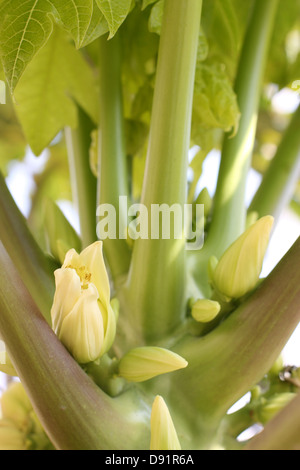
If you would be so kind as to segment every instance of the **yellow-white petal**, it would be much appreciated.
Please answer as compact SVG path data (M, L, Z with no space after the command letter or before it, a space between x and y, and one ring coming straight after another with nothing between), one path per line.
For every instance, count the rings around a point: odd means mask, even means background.
M156 396L152 406L151 419L151 431L150 450L181 450L181 448L176 431L170 414L167 406L165 402L161 396Z
M68 250L65 256L64 262L62 266L62 268L66 268L70 266L74 266L72 267L77 268L80 266L80 256L74 248Z
M109 303L106 309L99 301L98 301L102 315L104 331L104 339L101 351L101 356L107 352L109 350L113 343L115 338L116 332L116 316L110 304Z
M80 279L75 270L70 268L61 268L54 271L56 287L53 303L51 310L52 325L53 329L58 336L60 333L60 328L63 320L71 311L79 299L81 294L81 286Z
M80 363L85 363L93 361L100 357L104 338L103 322L101 313L98 302L98 292L94 285L90 284L87 289L83 290L80 298L75 305L70 313L63 320L60 331L59 338L74 357Z
M103 256L103 241L97 241L90 245L81 252L80 256L80 260L83 265L86 266L91 274L91 281L96 287L98 291L100 300L105 307L107 307L110 301L110 287L109 280Z

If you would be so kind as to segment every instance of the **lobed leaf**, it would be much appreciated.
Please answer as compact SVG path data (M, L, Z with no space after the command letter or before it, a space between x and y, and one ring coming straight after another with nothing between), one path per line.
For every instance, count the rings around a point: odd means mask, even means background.
M113 37L129 13L131 8L132 2L131 0L96 0L99 8L102 13L107 21L109 28L109 38Z
M61 23L65 30L69 32L74 40L77 47L81 47L91 22L93 10L93 0L50 0L50 3L53 5L57 12L57 20Z
M93 12L91 20L89 26L83 39L81 44L81 48L86 46L95 40L99 37L108 32L109 30L108 24L103 14L100 10L97 4L96 0L93 0Z
M51 8L51 4L46 0L34 0L16 1L9 0L2 9L2 16L0 48L0 53L3 66L9 87L13 91L25 69L27 65L33 58L38 51L48 40L53 30L53 23L50 18Z
M53 33L45 47L41 49L24 73L15 91L16 103L15 109L27 140L33 152L37 155L51 142L61 129L67 126L75 127L77 123L77 109L73 99L82 107L93 120L97 123L98 115L97 105L98 99L93 74L90 68L81 55L68 40L64 32L57 28Z
M56 20L65 30L69 32L74 40L77 47L81 47L92 19L93 7L93 0L69 0L65 1L57 0L8 0L5 4L1 4L1 16L2 14L0 49L0 53L5 73L12 93L25 70L27 66L42 46L46 44L53 30L53 21Z

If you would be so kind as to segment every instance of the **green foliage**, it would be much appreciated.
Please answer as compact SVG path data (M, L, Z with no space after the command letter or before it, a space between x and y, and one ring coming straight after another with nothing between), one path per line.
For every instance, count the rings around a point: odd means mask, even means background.
M113 37L127 16L131 8L132 0L96 0L98 6L105 18L109 26L110 38Z
M15 91L16 104L15 108L28 142L35 154L39 155L50 143L62 128L66 126L77 127L77 114L75 100L97 123L98 119L97 100L97 92L94 77L92 71L80 53L74 47L62 31L56 28L46 45L42 48L29 65L21 78ZM68 61L64 60L68 56Z
M35 188L31 195L31 209L26 221L19 212L0 174L0 279L0 328L11 355L56 448L146 448L150 441L150 412L157 391L164 396L183 448L241 448L237 436L252 424L265 423L287 404L298 383L281 380L282 371L271 367L299 322L299 241L265 281L258 280L263 254L256 255L268 230L263 227L242 254L224 249L236 240L238 231L246 229L245 176L251 166L263 175L263 190L256 207L258 214L265 201L284 208L291 202L299 215L300 198L299 181L292 171L299 169L299 108L293 116L276 113L271 105L272 91L287 87L300 78L299 18L300 0L103 0L0 0L0 78L8 83L8 104L0 107L0 171L6 177L11 161L23 158L28 146L37 157L45 150L46 162L40 173L34 175ZM78 365L39 316L39 309L48 321L54 288L53 271L63 263L66 251L72 247L79 251L96 240L96 204L115 202L126 193L129 203L162 204L204 203L205 238L203 250L188 251L184 241L159 239L117 240L102 241L107 272L110 276L114 319L118 319L116 332L111 336L112 348L94 361ZM198 184L206 158L212 149L221 152L221 168L215 194L207 194L210 180L204 181L198 196ZM154 356L158 350L184 358L182 370L161 376L162 356ZM77 203L80 223L79 235L56 204L62 199ZM85 266L68 264L66 268L81 273L80 281L71 273L82 292L97 274ZM227 415L228 408L251 389L251 403L232 416ZM231 279L246 287L230 292L222 286ZM68 313L69 298L64 294L69 288L67 282L60 292ZM118 219L129 218L124 208L119 208ZM103 328L109 324L109 314L103 310ZM95 295L95 315L102 304ZM86 311L77 311L84 325ZM55 419L48 423L49 409ZM256 214L250 213L248 221L255 220ZM145 349L147 360L138 354ZM192 160L188 158L190 149L194 151ZM136 371L139 380L131 380Z

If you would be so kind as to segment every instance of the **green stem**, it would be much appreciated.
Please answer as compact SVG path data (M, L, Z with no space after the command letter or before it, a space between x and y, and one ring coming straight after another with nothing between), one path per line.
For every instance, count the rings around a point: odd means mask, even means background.
M299 106L292 117L290 122L274 156L252 201L249 208L249 212L254 211L258 213L259 217L270 214L276 217L286 205L290 202L299 176L300 164L300 106Z
M150 215L153 207L164 204L170 209L174 203L183 213L183 206L186 202L186 181L190 135L191 115L196 57L202 2L198 0L177 0L175 9L173 0L166 0L162 26L150 132L149 144L141 202L147 210L149 231L159 227ZM130 307L128 314L134 328L141 327L141 335L147 340L162 337L179 323L184 313L186 275L185 270L185 241L174 237L174 225L171 220L170 237L163 239L160 232L158 240L150 236L146 239L139 238L135 241L128 285L127 300Z
M125 238L127 225L127 205L125 210L120 209L119 200L120 196L128 197L129 192L128 185L128 178L124 134L123 102L121 80L121 51L119 34L108 41L106 36L99 39L99 44L100 104L99 152L98 205L108 204L114 207L116 218L116 239L108 238L104 240L104 250L114 281L128 272L131 253ZM120 228L124 227L124 233L119 234Z
M90 168L89 152L91 143L91 133L93 129L93 124L81 108L78 107L78 125L76 129L68 128L65 129L65 135L68 152L70 171L70 175L72 186L73 198L78 210L80 225L80 231L83 248L93 243L96 239L96 180Z
M186 337L172 349L188 361L189 365L183 372L177 371L176 382L172 383L171 391L176 389L176 397L171 393L169 398L173 403L175 411L181 399L190 404L190 414L199 413L199 422L207 425L219 422L233 404L258 383L273 365L290 337L299 323L300 315L299 305L300 301L299 266L300 258L300 237L267 278L262 282L254 293L222 323L210 333L201 338ZM184 409L187 416L189 413L188 406Z
M254 419L251 406L248 404L244 406L244 407L233 413L226 415L222 424L222 429L224 437L228 436L235 439L244 431L251 426L256 423L255 419Z
M253 438L251 440L243 450L299 450L300 442L300 394L298 394L290 403L271 420L265 425L264 430Z
M50 324L50 312L55 288L54 283L54 277L53 273L57 266L54 262L43 253L30 231L25 219L19 210L6 185L4 177L0 173L0 209L1 231L1 241L23 280L26 286L45 318Z
M207 279L207 260L212 255L220 257L229 245L245 230L246 216L245 191L248 172L250 165L256 129L262 83L275 15L277 10L278 0L256 0L252 16L247 29L240 58L235 85L235 90L241 114L238 131L233 137L229 134L225 134L216 191L214 198L213 214L207 239L203 248L198 254L191 253L195 263L196 276L203 284ZM199 263L203 268L199 270Z
M1 285L0 300L0 331L11 360L41 422L49 438L58 450L114 450L148 448L150 415L149 408L133 390L113 400L94 384L63 346L41 315L1 244L0 245L0 281Z

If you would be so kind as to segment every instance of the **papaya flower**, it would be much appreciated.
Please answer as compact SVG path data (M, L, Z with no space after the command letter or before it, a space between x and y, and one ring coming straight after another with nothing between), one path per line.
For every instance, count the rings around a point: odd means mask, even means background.
M212 275L213 278L212 283L216 290L229 298L239 298L253 289L257 285L262 268L264 257L267 249L274 220L272 216L264 216L251 225L236 241L235 240L224 253L217 264Z
M60 340L79 363L86 363L95 361L105 354L110 348L115 338L116 326L116 316L110 302L110 287L109 280L103 257L103 247L102 241L98 241L85 248L79 255L73 247L66 254L62 267L55 271L56 290L51 311L52 325L54 331Z

